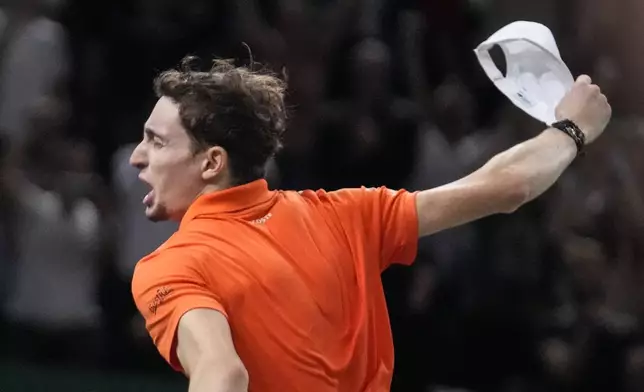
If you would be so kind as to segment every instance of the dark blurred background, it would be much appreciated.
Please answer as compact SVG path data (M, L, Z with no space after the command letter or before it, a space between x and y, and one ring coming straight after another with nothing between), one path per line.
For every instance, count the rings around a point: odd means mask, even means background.
M163 242L176 227L171 223L153 224L146 222L140 200L147 190L137 182L137 172L126 163L153 103L151 81L156 72L175 66L186 53L203 57L205 66L212 57L236 58L240 65L249 63L248 43L256 60L288 75L292 116L285 149L270 166L270 186L291 189L387 185L414 190L445 184L473 170L497 152L539 133L541 125L510 105L481 71L472 49L501 26L519 19L542 22L552 29L565 61L575 74L589 73L613 103L614 119L609 129L546 195L512 215L493 217L422 240L417 263L412 268L393 268L383 274L396 344L396 370L392 390L441 392L644 391L644 259L644 153L644 124L639 116L644 113L644 3L638 0L245 0L0 0L0 305L0 392L186 391L186 381L162 363L130 298L130 279L135 262Z

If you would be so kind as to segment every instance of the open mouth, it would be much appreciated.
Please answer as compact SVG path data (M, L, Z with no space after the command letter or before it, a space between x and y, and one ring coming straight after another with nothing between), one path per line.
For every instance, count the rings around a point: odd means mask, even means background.
M146 207L151 207L154 203L154 195L155 197L154 189L151 184L150 184L142 178L139 176L140 181L146 185L150 188L150 191L143 197L142 202Z

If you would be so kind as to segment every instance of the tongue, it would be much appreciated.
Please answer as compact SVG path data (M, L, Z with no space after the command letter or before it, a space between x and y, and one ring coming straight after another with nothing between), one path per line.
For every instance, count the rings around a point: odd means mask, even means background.
M142 201L144 205L149 206L153 204L154 198L154 190L151 190L143 199L143 201Z

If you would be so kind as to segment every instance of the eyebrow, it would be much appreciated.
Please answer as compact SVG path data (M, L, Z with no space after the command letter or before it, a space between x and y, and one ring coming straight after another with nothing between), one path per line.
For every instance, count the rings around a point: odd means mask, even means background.
M144 133L147 137L151 139L154 138L158 138L163 140L167 140L158 133L152 129L146 126L145 128L144 126Z

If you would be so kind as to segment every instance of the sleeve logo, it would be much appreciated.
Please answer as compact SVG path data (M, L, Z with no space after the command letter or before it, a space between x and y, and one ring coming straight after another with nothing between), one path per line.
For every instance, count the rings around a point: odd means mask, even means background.
M166 286L157 289L156 294L153 299L148 305L148 308L151 313L156 315L159 306L164 302L167 297L173 290Z

